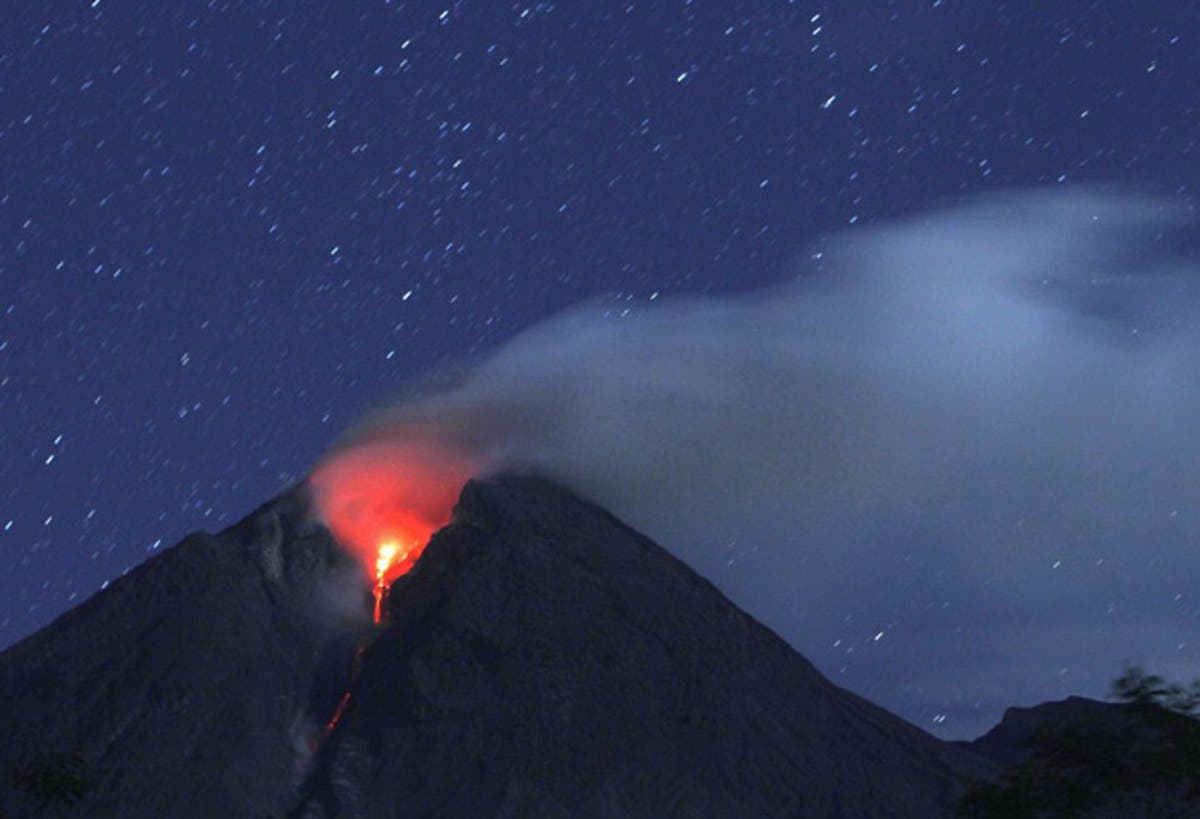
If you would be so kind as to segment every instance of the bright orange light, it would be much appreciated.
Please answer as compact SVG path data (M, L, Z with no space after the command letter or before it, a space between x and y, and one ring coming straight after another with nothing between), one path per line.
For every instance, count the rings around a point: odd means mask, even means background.
M341 697L334 713L327 722L317 742L312 746L314 751L318 744L329 736L337 726L341 719L350 701L351 693L347 690Z
M376 619L378 623L383 596L391 582L408 571L417 560L433 532L447 524L461 488L474 472L470 464L434 444L385 439L372 441L337 452L318 465L309 479L318 512L339 543L360 560L376 596Z
M380 544L376 564L376 575L377 579L382 580L396 557L399 547L395 542L388 541Z
M374 620L377 624L381 622L382 606L389 583L388 575L398 556L402 564L413 549L406 550L403 554L399 554L399 545L392 541L387 541L379 545L376 561L375 583L373 588L374 602ZM422 548L420 544L414 544L413 548L420 550Z

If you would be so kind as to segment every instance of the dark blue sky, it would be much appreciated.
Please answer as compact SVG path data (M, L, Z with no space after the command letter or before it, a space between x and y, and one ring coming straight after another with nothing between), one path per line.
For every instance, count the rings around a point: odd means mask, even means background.
M221 529L296 480L355 417L434 365L481 354L546 315L590 297L639 302L683 293L743 291L791 277L804 268L806 243L821 233L992 190L1073 183L1140 186L1192 200L1200 171L1200 21L1189 3L745 2L499 3L117 2L14 3L0 29L0 645L9 645L191 529Z

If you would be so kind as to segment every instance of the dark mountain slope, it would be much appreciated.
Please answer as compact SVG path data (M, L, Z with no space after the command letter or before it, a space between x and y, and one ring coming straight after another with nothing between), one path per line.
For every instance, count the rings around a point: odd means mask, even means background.
M302 817L497 816L691 816L934 817L948 815L962 775L987 776L991 767L832 684L774 634L732 605L716 589L677 560L602 510L536 478L468 483L452 524L436 535L415 569L392 586L389 626L368 650L348 708L318 761L304 806L295 814Z
M1009 708L998 726L966 746L1007 766L1004 775L997 781L973 788L964 802L963 816L990 819L1018 816L1084 816L1099 819L1197 819L1200 815L1200 721L1152 703L1105 703L1078 697L1027 708Z
M310 518L302 488L286 494L218 536L194 535L139 567L50 626L0 655L0 773L44 752L81 753L97 786L87 799L59 814L98 817L256 817L650 816L947 817L965 779L994 777L995 766L969 750L944 743L825 680L809 663L676 559L602 510L543 480L506 477L466 485L451 524L436 535L414 569L391 589L387 626L370 626L371 600L361 571ZM13 788L0 786L0 806L16 818L31 807ZM335 728L313 745L347 689L352 695Z
M266 817L294 800L309 713L330 713L345 683L351 658L364 622L362 612L340 613L324 589L359 582L358 571L320 527L309 525L301 491L282 496L219 536L195 534L112 583L108 588L0 656L0 773L45 752L79 753L85 758L98 787L92 797L78 807L78 815L93 817ZM19 817L28 806L0 784L0 804Z

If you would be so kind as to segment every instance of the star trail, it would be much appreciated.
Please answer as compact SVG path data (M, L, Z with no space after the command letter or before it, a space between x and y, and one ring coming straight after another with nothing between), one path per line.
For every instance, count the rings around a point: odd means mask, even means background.
M994 192L1037 186L1151 190L1192 207L1200 173L1199 20L1182 4L974 4L942 0L861 4L746 2L485 3L133 2L85 1L16 3L0 26L0 646L22 638L191 530L223 528L302 477L360 413L397 397L435 391L441 374L469 365L539 321L582 302L614 316L680 297L737 295L824 270L823 237ZM974 696L944 707L903 688L904 669L841 665L847 639L864 655L892 639L886 625L856 625L819 637L828 654L812 658L837 682L871 694L900 690L887 705L930 730L966 731ZM1194 627L1197 603L1172 602Z

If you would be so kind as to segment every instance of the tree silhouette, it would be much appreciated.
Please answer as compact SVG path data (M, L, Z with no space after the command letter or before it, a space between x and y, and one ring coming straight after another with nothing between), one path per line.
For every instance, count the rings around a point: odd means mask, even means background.
M38 754L26 763L15 768L9 774L9 784L33 803L32 815L37 816L51 806L75 804L81 800L96 787L87 764L81 755L72 753L49 752Z
M976 819L1034 819L1038 817L1085 817L1100 809L1121 811L1138 816L1192 816L1200 799L1200 721L1194 716L1200 705L1200 679L1186 687L1170 683L1136 665L1127 665L1111 685L1111 697L1120 701L1111 718L1083 719L1066 724L1049 724L1033 734L1027 747L1029 754L1026 760L1008 769L998 781L974 784L957 804L958 816Z
M1181 714L1190 716L1200 709L1200 677L1187 686L1167 682L1160 676L1146 673L1140 665L1126 665L1121 675L1111 682L1110 697L1129 704L1143 706L1154 705Z

